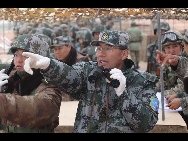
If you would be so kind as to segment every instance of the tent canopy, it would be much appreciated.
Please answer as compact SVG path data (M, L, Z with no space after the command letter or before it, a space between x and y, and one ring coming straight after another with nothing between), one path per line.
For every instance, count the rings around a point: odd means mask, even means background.
M188 8L0 8L0 20L18 21L33 22L38 22L36 23L43 22L58 22L65 21L69 19L71 22L90 18L105 17L120 17L120 15L123 20L123 18L140 19L151 19L156 18L156 13L160 11L161 15L161 19L188 19Z

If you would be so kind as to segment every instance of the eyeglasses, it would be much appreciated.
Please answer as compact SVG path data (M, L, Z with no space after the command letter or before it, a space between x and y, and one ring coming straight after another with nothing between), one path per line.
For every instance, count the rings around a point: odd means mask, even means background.
M166 41L167 40L174 42L179 40L177 35L174 33L172 32L168 32L161 35L161 42L163 45Z
M113 49L117 49L124 50L124 48L120 47L107 46L103 47L98 46L95 50L96 52L100 51L100 53L103 49L106 53L107 52L111 51L112 53Z
M14 58L19 58L21 56L21 58L27 59L29 57L24 56L17 53L12 54L14 55Z

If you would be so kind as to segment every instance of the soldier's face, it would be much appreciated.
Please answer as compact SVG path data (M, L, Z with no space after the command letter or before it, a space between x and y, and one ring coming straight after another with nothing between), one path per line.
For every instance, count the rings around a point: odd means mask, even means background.
M179 45L181 44L175 43L173 44L172 44L164 46L164 50L166 54L177 55L181 55L182 47Z
M55 56L57 59L62 61L65 62L65 60L69 53L71 49L71 45L67 46L63 45L64 46L55 46L54 48L54 52Z
M22 55L22 53L25 51L21 49L18 49L14 54L14 63L16 70L23 71L25 71L23 67L24 67L25 63L25 61L28 57Z
M100 32L95 32L94 34L94 38L95 40L99 40L99 36Z
M96 53L97 57L98 64L99 66L103 66L105 68L116 68L121 70L122 69L124 64L124 60L128 57L128 50L122 50L118 49L118 47L107 45L109 44L103 43L99 43L99 47L96 48L98 48Z

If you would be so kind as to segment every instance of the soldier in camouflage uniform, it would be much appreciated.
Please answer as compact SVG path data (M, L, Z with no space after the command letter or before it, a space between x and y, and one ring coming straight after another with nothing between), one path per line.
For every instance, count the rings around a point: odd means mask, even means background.
M76 33L76 38L77 40L80 44L80 52L87 54L88 54L90 59L92 59L92 56L95 55L95 52L90 51L92 47L90 44L91 40L92 40L92 36L90 30L86 29L82 29Z
M119 132L124 133L143 132L147 132L154 127L158 120L158 106L159 102L156 98L154 86L157 78L153 75L146 72L138 71L133 69L133 61L127 58L128 54L128 45L130 40L130 36L127 32L113 31L102 31L99 36L99 40L91 43L94 46L98 46L97 51L97 56L98 64L91 62L81 62L77 63L71 67L63 63L56 60L31 53L23 53L22 55L29 57L25 62L24 70L31 74L34 72L30 68L42 68L41 72L48 82L56 86L79 101L73 132L77 132L84 133L88 132L115 133ZM103 75L96 80L95 83L89 81L88 78L92 73L95 70L102 66L107 69L112 68L110 72L110 77L119 81L120 85L114 89L112 86L110 80ZM97 71L96 74L102 74Z
M105 26L104 26L100 24L99 24L95 26L92 31L92 35L94 38L94 40L99 40L99 36L100 32L104 31L105 30L106 30ZM97 61L96 51L94 50L96 50L96 46L92 46L89 51L88 54L90 54L91 60L93 61Z
M89 56L88 55L80 52L77 52L75 48L71 45L70 41L70 37L68 36L61 36L54 38L53 43L54 44L50 47L53 48L55 56L56 59L62 62L63 62L68 65L71 66L77 62L82 61L90 61L88 60ZM74 100L71 96L66 94L67 93L62 92L62 101L70 101Z
M146 71L152 74L156 75L157 67L159 67L158 63L156 61L156 57L157 55L156 50L160 49L158 47L158 40L154 41L151 45L150 43L147 47L147 69ZM168 23L164 21L160 21L161 34L165 33L166 31L170 30L170 27ZM154 29L154 33L157 37L158 35L157 28L157 24L156 23Z
M176 31L167 31L167 32L161 35L162 49L165 53L166 54L176 55L186 57L187 55L185 51L184 52L183 43L183 37L180 32ZM165 90L169 90L177 85L178 74L174 72L175 71L171 68L170 64L166 64L164 67L163 71L164 89ZM161 82L159 81L156 85L156 91L160 92L161 91L160 86ZM166 96L166 93L165 94Z
M12 53L14 53L14 63L16 70L14 74L8 79L8 83L3 86L2 93L0 93L0 113L1 121L0 130L3 130L7 132L20 133L49 133L53 132L54 128L59 125L59 117L58 119L60 109L61 99L61 91L57 88L49 84L45 80L41 74L39 69L33 69L34 73L35 74L31 75L24 71L24 60L28 58L21 53L25 51L39 54L44 57L49 56L49 49L48 51L49 46L47 42L43 39L48 37L44 35L39 35L23 34L17 38L17 39L13 44L11 48ZM4 77L8 78L9 76L3 73L5 71L1 69L0 74L0 78ZM1 84L2 80L1 78Z
M176 88L172 88L169 90L164 91L164 95L165 94L167 99L168 99L167 103L169 103L169 101L173 101L167 106L170 106L171 109L176 109L180 107L181 106L183 110L184 111L179 111L180 114L186 123L186 124L188 128L188 109L187 111L188 100L187 98L188 96L184 90L184 86L183 81L182 82L179 78L177 81L179 83L174 87ZM185 31L185 34L183 38L184 38L184 48L188 53L188 31ZM187 79L188 77L188 69L185 75L184 79ZM187 87L186 85L185 87Z
M52 29L44 27L37 27L39 28L35 28L30 31L30 34L43 34L47 36L51 39L51 43L52 43L54 38L55 38L55 33Z
M67 36L68 36L68 25L66 24L62 24L58 27L62 28L63 32L62 35Z
M135 67L137 70L139 67L139 63L140 59L139 61L140 57L139 52L141 48L141 43L143 39L143 35L141 30L140 29L136 27L136 22L134 21L131 22L131 27L126 30L126 32L130 34L131 38L129 50L130 50L131 59L132 59L136 66Z
M72 37L71 41L74 47L77 49L77 48L79 45L78 41L76 39L76 34L80 29L81 28L77 25L75 25L71 27L71 39Z

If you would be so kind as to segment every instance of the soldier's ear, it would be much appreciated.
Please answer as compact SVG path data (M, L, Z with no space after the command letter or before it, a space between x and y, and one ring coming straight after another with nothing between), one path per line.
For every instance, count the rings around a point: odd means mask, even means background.
M68 45L69 50L71 50L71 45Z
M125 60L128 56L128 50L126 49L124 50L122 50L122 60Z

